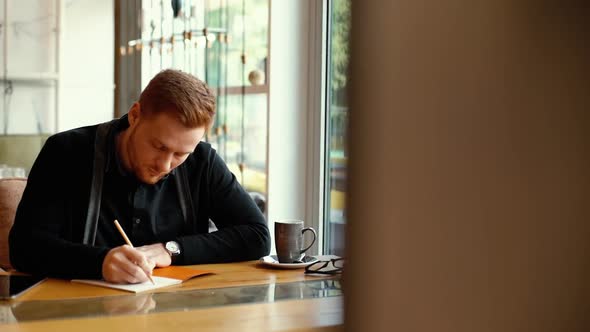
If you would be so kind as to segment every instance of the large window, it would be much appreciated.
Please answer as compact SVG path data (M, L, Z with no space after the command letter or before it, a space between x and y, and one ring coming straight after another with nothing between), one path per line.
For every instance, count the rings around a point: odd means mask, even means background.
M347 178L347 143L348 103L347 96L350 28L350 0L333 0L328 2L327 53L327 60L328 76L326 80L327 89L326 98L326 162L326 187L324 227L325 237L325 252L338 255L344 255L344 232L346 220L346 204L345 197Z

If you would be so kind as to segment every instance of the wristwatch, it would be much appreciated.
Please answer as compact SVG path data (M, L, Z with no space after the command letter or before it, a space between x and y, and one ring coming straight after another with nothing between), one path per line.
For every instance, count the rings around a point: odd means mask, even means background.
M174 241L169 241L165 243L165 248L171 257L173 263L176 259L177 259L181 252L180 246L178 242Z

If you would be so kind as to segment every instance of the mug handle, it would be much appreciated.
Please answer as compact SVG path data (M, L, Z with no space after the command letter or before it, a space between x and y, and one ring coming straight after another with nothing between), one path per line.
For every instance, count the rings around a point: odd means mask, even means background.
M302 254L307 251L307 250L311 248L311 246L315 243L317 235L315 230L311 227L305 227L307 228L303 228L301 232L302 234L302 235L307 231L311 231L313 234L313 239L310 245L304 249L302 249L300 253Z

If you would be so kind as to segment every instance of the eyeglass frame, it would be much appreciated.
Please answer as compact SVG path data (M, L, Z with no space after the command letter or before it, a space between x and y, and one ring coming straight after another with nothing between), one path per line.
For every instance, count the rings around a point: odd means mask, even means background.
M339 257L341 258L334 258L327 261L318 261L313 263L306 266L305 265L305 269L304 273L307 274L319 274L334 275L342 273L343 269L343 265L342 267L337 267L336 263L342 261L343 263L344 259L345 258ZM320 270L326 267L330 265L331 263L334 268L333 270L326 271L322 271ZM324 264L316 270L312 270L312 266L315 266L319 264Z

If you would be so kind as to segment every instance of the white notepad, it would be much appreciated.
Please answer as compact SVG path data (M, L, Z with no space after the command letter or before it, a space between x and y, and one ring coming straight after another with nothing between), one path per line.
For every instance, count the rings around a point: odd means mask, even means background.
M212 273L212 271L195 269L190 267L176 266L167 266L169 267L158 268L154 269L152 277L154 281L155 285L148 281L137 284L120 284L112 283L102 280L80 279L75 279L71 282L81 283L133 292L137 293L179 284L190 279Z
M155 284L153 284L149 281L141 283L135 284L116 284L101 280L79 279L75 279L70 281L77 283L81 283L104 287L122 290L137 293L169 286L179 284L183 282L183 280L164 277L152 276Z

